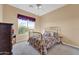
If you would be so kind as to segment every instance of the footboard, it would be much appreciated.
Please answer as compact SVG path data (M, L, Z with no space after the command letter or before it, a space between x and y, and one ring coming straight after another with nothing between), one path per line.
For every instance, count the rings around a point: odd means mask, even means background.
M29 44L31 44L35 49L39 51L40 54L45 54L45 50L47 53L45 46L45 40L42 39L42 34L38 32L32 32L30 33L29 34L29 41L28 39Z

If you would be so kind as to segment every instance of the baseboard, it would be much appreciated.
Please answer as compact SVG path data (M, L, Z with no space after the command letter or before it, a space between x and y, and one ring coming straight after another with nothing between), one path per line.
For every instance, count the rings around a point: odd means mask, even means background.
M62 43L64 44L72 47L77 48L79 49L79 46L73 45L63 42Z

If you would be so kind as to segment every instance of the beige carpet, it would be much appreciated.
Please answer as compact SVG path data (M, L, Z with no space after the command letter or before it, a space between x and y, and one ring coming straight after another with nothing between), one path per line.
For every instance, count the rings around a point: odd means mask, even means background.
M56 45L49 50L48 53L50 55L79 55L79 49L78 48L74 48L66 45L58 44Z
M18 43L14 45L12 51L14 56L15 55L39 55L38 51L37 51L30 45L26 42L21 42L19 43Z
M48 55L79 55L79 49L74 48L69 46L58 44L54 46L48 51ZM30 45L26 42L21 42L19 43L18 43L14 45L12 51L14 56L15 55L39 55L39 52L36 50Z

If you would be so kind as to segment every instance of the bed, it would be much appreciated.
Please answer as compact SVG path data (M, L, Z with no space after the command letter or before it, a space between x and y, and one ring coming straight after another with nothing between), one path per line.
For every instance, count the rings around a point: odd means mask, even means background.
M56 27L53 27L53 29L51 28L51 30L48 29L47 30L45 30L43 34L39 33L39 32L31 32L29 33L29 40L28 41L30 45L32 45L35 49L38 50L40 54L45 55L48 53L48 51L52 46L54 46L55 44L59 44L62 41L60 40L59 33L58 33L58 29ZM51 31L52 30L52 31Z

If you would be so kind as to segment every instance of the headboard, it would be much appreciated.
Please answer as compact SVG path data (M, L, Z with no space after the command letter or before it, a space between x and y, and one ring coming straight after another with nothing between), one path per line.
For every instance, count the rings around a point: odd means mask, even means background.
M55 32L59 34L61 34L61 28L57 26L52 26L54 27L49 27L45 28L45 31L51 32Z

